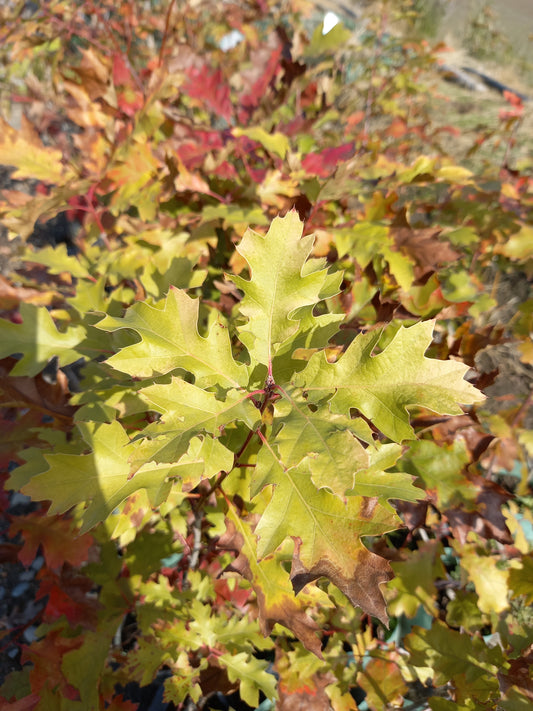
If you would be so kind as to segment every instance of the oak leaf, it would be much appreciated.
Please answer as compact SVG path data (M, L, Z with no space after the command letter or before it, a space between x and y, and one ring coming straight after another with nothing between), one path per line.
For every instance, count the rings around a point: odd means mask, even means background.
M198 333L198 321L199 301L190 297L180 289L172 288L165 299L152 306L147 303L138 302L129 309L123 318L107 316L95 326L99 329L113 331L126 328L134 330L140 337L139 342L124 348L106 361L109 365L132 376L145 378L169 372L177 368L183 368L195 376L197 385L204 386L219 384L237 388L248 383L248 370L245 365L236 363L233 358L228 330L221 322L214 324L205 338Z
M324 489L317 489L312 480L312 473L308 456L296 466L286 467L275 450L267 444L259 453L252 483L252 493L257 493L267 485L274 485L273 495L254 531L259 538L257 555L262 558L273 552L289 536L296 542L291 572L291 579L296 593L308 583L322 576L328 577L354 604L385 622L387 617L380 584L388 581L392 576L389 564L383 559L369 551L360 540L363 535L379 535L397 528L402 524L390 505L380 503L378 499L358 496L348 497L345 501Z
M79 455L58 453L45 455L44 460L46 468L33 476L22 490L36 500L51 500L49 514L64 513L72 507L83 503L87 504L83 517L82 533L107 518L118 504L139 489L146 489L152 505L156 506L166 499L171 485L169 479L189 471L191 462L167 464L146 463L132 476L128 459L133 453L133 445L118 422L94 427L81 423L80 428L92 453ZM195 476L200 479L204 469L203 459L197 458Z
M280 561L275 557L269 556L258 562L257 557L257 544L249 523L240 516L232 504L228 504L226 533L219 539L218 546L223 549L230 549L238 551L239 555L224 571L228 573L234 571L239 573L250 582L256 594L259 611L259 620L264 636L270 635L275 623L279 623L291 630L307 649L321 657L321 644L317 634L318 626L305 611L306 603L310 602L305 595L295 596L287 573L282 569Z
M248 323L239 328L239 337L253 357L260 363L270 366L275 355L284 342L297 334L302 316L298 311L304 307L312 307L323 298L322 291L331 296L332 285L331 280L321 261L306 261L312 249L314 236L302 236L303 225L295 211L291 211L283 218L275 218L265 237L248 230L236 250L246 259L250 269L250 279L246 280L239 276L229 277L245 295L239 306L240 313L248 319ZM339 272L336 282L338 288L341 276Z
M55 184L62 184L73 178L74 174L63 165L63 157L60 150L45 146L32 125L26 117L22 114L21 129L18 133L9 123L0 117L0 165L13 166L17 168L11 177L16 180L33 179Z
M76 348L84 338L86 331L82 326L71 326L63 333L58 330L48 310L26 303L21 303L20 312L23 324L16 324L0 318L0 358L17 354L22 354L21 358L12 369L11 375L20 376L36 376L54 356L58 356L59 366L67 365L79 359L80 355Z
M14 536L18 531L23 534L24 543L18 555L21 562L25 565L30 565L34 559L40 546L48 568L58 571L65 562L78 567L87 560L89 550L94 542L91 535L77 536L72 521L59 517L44 519L41 514L31 513L24 516L17 516L10 528L10 534Z
M329 399L332 412L348 415L351 409L356 408L388 437L397 442L414 438L414 432L409 423L408 408L419 406L443 414L461 414L462 410L457 403L472 404L483 400L481 393L463 379L469 367L457 362L428 359L424 354L432 341L433 321L419 323L407 328L401 326L388 346L378 355L371 355L379 341L379 333L373 332L357 336L336 363L328 363L324 353L314 354L304 370L296 375L294 381L296 385L303 388L311 403Z
M395 662L377 658L372 658L362 671L358 672L357 679L358 684L366 693L365 702L372 711L380 711L386 708L394 708L403 705L403 698L408 689L398 666Z

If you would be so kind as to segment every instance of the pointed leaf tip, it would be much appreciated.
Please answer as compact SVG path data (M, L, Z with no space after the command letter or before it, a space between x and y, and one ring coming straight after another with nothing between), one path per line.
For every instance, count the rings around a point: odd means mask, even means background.
M314 354L305 369L295 377L295 384L304 388L311 402L329 398L332 411L348 415L351 409L357 409L388 437L397 442L414 438L414 432L409 423L409 408L419 406L444 415L458 415L463 413L459 403L468 405L483 401L483 394L463 379L469 367L456 361L443 361L429 358L424 355L432 341L434 321L426 321L407 327L401 326L390 343L377 355L372 354L379 341L379 334L375 332L358 335L336 363L328 363L322 353Z
M237 363L233 358L228 330L222 322L214 324L205 338L198 333L199 300L189 297L185 291L173 287L165 299L152 306L143 302L138 302L128 309L123 318L107 316L95 326L101 330L114 331L124 328L131 329L139 334L140 341L123 349L108 359L107 363L118 370L142 378L166 373L181 367L194 375L198 384L203 387L217 383L226 387L239 387L248 384L248 370L245 365Z
M313 246L314 239L312 235L302 236L303 224L294 208L283 217L275 217L265 237L248 229L237 249L249 265L250 280L235 275L230 278L245 293L239 308L241 314L247 318L247 324L239 328L239 337L251 354L260 363L269 366L281 345L298 335L303 314L298 311L306 307L312 307L323 298L322 292L326 286L330 290L330 280L327 269L304 269Z

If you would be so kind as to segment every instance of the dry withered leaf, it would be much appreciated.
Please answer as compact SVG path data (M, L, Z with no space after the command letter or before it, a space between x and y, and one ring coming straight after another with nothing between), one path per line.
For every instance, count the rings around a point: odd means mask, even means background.
M440 229L432 228L414 229L410 227L391 227L391 234L398 248L410 256L419 268L418 278L429 271L433 271L443 264L448 264L457 260L460 255L449 243L439 239Z
M471 511L455 508L447 510L444 514L456 539L461 543L465 544L469 532L473 531L485 539L494 539L505 544L511 544L513 540L506 524L505 518L502 512L502 507L512 496L499 485L480 476L470 477L475 485L479 487L479 493L477 497L475 510Z
M68 380L66 376L61 370L57 370L55 382L51 382L40 373L36 377L20 376L8 376L11 370L17 361L10 356L0 361L0 390L2 394L4 406L30 408L63 420L72 418L77 408L69 404L69 395Z
M316 634L318 626L307 614L302 600L295 597L279 563L271 556L257 562L249 534L249 528L228 517L226 531L218 542L218 547L227 550L235 550L239 555L223 572L237 572L250 582L256 594L259 613L259 620L262 632L266 637L271 633L275 624L279 623L291 630L304 646L318 656L321 656L321 643ZM237 531L237 525L242 529Z

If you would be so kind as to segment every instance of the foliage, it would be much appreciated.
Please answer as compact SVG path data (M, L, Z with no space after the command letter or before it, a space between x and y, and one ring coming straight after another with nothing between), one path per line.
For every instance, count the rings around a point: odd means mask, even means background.
M501 140L507 141L506 162L473 173L471 158L486 138L482 136L465 156L446 156L426 110L433 50L409 37L410 3L394 3L368 18L357 38L340 25L323 37L306 3L212 3L102 2L47 0L31 12L15 2L2 7L3 100L29 106L18 131L2 120L0 163L14 168L12 189L3 191L0 214L9 233L27 240L19 268L0 283L3 414L3 461L16 463L5 483L40 503L33 513L12 518L11 531L24 564L42 549L38 598L44 601L35 643L19 637L21 670L8 676L0 692L13 709L133 709L126 686L163 678L165 702L209 709L218 695L238 691L244 705L346 709L429 705L433 709L523 709L531 702L532 589L533 525L530 473L533 445L530 383L532 318L531 165L511 166L513 142L524 108L514 96L502 117ZM79 229L71 245L35 246L34 225L65 211ZM387 22L402 19L405 35L393 35Z

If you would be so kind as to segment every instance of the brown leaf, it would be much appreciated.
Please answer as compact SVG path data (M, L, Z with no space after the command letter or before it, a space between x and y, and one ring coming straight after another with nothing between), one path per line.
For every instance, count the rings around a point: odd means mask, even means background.
M505 518L502 512L502 507L512 496L499 485L480 476L470 477L480 490L476 500L476 507L474 511L468 511L457 508L446 510L445 515L456 539L462 544L466 543L468 532L473 531L483 538L494 539L505 544L511 544L513 540L506 524Z
M414 502L402 501L395 501L395 508L400 513L401 517L407 528L411 531L415 530L417 528L425 526L429 501L424 500ZM383 554L380 550L380 554L383 555Z
M274 557L269 556L258 562L255 551L254 539L251 533L249 522L239 518L233 508L229 509L226 524L226 531L217 543L221 549L237 551L238 555L234 562L227 567L224 572L237 572L250 582L256 595L259 612L259 619L261 630L265 637L270 635L276 622L291 630L308 650L321 657L321 643L316 634L319 626L307 615L305 597L296 598L291 588L289 580L279 562Z
M471 455L472 462L478 461L481 456L486 450L494 439L494 435L488 435L470 414L463 415L445 418L432 428L433 437L436 442L444 442L450 445L458 436L463 438Z
M510 660L510 666L505 675L501 670L498 674L498 678L501 692L505 695L510 688L514 686L519 690L521 694L533 703L533 679L530 672L533 668L533 645L531 645L523 651L521 656L515 659Z
M391 227L391 233L396 245L405 253L413 259L423 272L434 271L440 266L457 260L460 255L447 242L439 240L440 229L431 228L415 229L407 227Z
M207 697L218 692L228 695L234 692L238 689L238 682L233 683L229 680L226 669L219 666L215 655L209 655L208 659L209 667L200 670L200 684L203 696Z
M17 361L10 357L0 361L0 390L2 394L4 406L30 408L54 417L64 419L72 418L77 408L69 405L69 396L68 381L66 375L60 370L56 371L56 382L49 382L41 373L34 377L21 376L9 377L9 373Z
M348 577L327 558L322 558L314 565L310 569L306 569L299 557L300 542L295 540L295 549L291 571L291 580L296 593L302 590L304 586L322 576L326 577L334 583L348 598L355 606L359 606L367 613L376 617L388 627L388 619L385 602L381 594L377 595L374 591L379 590L379 585L387 582L394 577L388 562L361 546L353 555L354 559L353 564L354 575Z
M6 471L10 462L15 461L21 463L21 454L26 448L35 446L42 447L42 441L39 436L39 429L43 429L42 414L35 410L28 410L22 415L18 414L14 408L4 410L0 419L0 423L2 434L0 441L0 464ZM50 424L44 425L49 427L54 425Z

